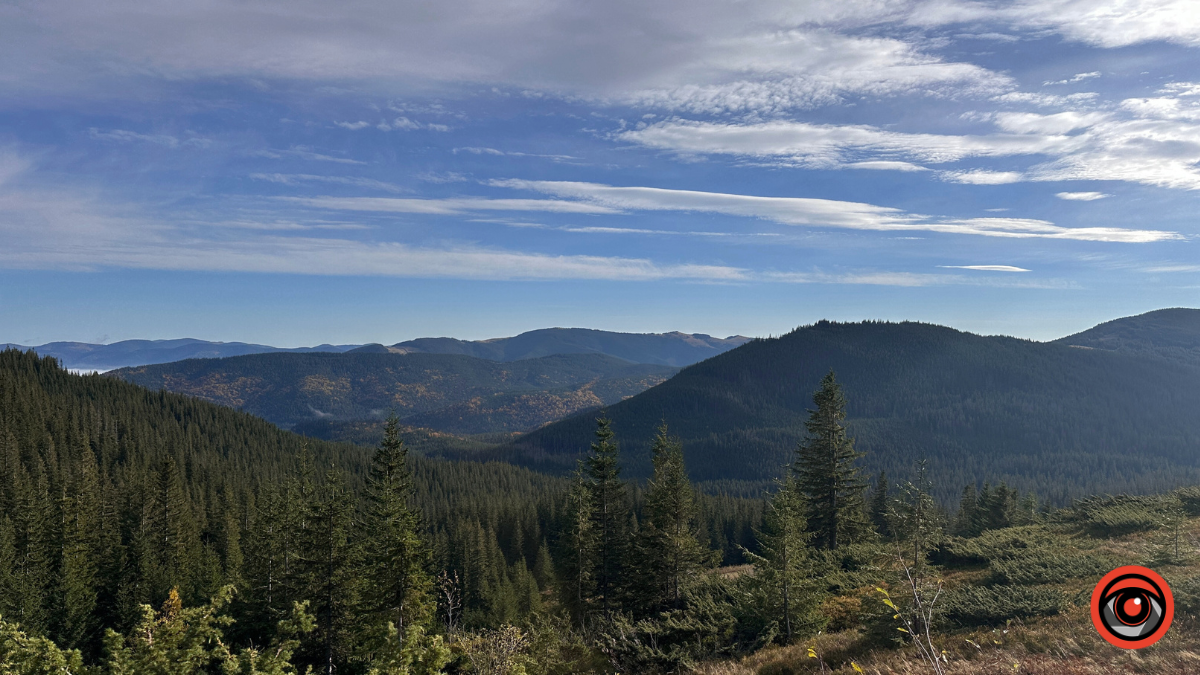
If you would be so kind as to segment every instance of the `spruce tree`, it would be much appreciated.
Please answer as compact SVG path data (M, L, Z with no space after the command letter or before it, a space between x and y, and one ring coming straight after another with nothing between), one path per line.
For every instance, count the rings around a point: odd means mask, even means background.
M365 490L365 508L361 525L364 552L365 576L370 592L364 595L364 610L384 626L390 621L400 635L404 635L409 625L424 625L433 617L432 578L429 572L430 552L420 535L421 525L420 514L413 505L413 480L407 461L408 451L400 437L398 417L394 414L386 421L384 437L373 456Z
M682 446L679 441L668 436L667 426L664 422L659 428L652 447L653 475L646 490L636 558L639 562L637 574L643 580L638 595L639 604L651 611L681 608L682 586L701 569L715 564L714 553L699 541L698 512L692 486L686 474Z
M891 536L891 531L888 520L889 502L889 487L885 471L881 471L879 475L869 501L868 510L868 516L876 532L881 536L886 538Z
M975 485L967 485L963 489L960 499L959 508L954 523L954 534L963 537L974 537L980 534L979 526L980 520L978 513L978 498Z
M307 516L310 526L306 529L303 548L298 556L307 585L305 597L310 598L317 620L316 640L307 651L308 661L327 675L331 675L350 658L355 648L356 610L360 592L359 552L354 535L354 505L343 475L332 468L312 495L313 499L307 506Z
M816 564L808 550L813 535L808 529L806 519L806 505L795 480L789 476L772 495L766 509L763 528L758 533L758 553L744 550L745 555L755 567L754 583L762 593L766 605L761 608L770 623L775 623L788 643L797 635L810 633L821 626L821 618L818 611L819 590L816 578Z
M630 516L626 486L620 479L619 453L608 418L602 417L597 420L596 439L591 445L591 452L585 463L587 490L589 494L591 511L590 518L595 540L595 556L592 567L596 600L600 609L606 613L620 608L619 599L629 545Z
M592 526L592 506L591 493L588 487L583 461L580 460L573 475L571 485L566 494L560 536L557 543L557 560L556 571L558 582L558 598L578 622L582 623L586 615L588 604L594 593L594 583L593 574L595 566L596 542L595 531Z
M794 468L800 491L805 495L808 508L808 525L813 534L813 545L830 550L860 539L868 529L863 512L863 495L866 485L855 462L863 455L855 450L853 439L848 437L844 423L846 415L846 397L831 370L822 380L820 389L814 393L814 408L805 424L808 436L799 446Z
M59 642L70 648L88 647L99 632L96 622L97 588L99 584L97 562L100 553L99 524L100 508L97 468L90 448L83 448L76 476L70 492L64 495L62 508L63 518L62 566L60 583L63 597L60 615Z

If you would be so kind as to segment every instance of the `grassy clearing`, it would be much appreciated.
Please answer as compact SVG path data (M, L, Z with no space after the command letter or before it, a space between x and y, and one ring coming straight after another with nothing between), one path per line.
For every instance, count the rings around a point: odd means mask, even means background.
M1182 674L1200 671L1200 517L1173 518L1161 502L1137 505L1155 515L1150 519L1116 513L1110 508L1090 508L1098 517L1091 519L1081 510L1056 514L1042 524L989 531L974 539L950 539L933 557L938 559L937 573L951 597L957 592L1007 592L1029 588L1058 598L1058 609L1029 617L986 620L997 608L978 607L977 615L956 618L948 605L933 642L946 654L948 674L1029 673L1051 675ZM702 675L883 674L932 673L910 644L900 647L881 646L866 627L848 619L868 617L880 600L859 589L829 598L823 605L833 627L851 626L784 646L771 646L740 658L703 663L693 671ZM1166 636L1153 646L1134 652L1113 647L1100 637L1092 625L1087 605L1094 585L1106 571L1123 564L1140 564L1160 572L1171 586L1176 602L1175 621ZM1105 527L1095 521L1106 521L1120 534L1105 536ZM1169 506L1178 495L1160 497Z

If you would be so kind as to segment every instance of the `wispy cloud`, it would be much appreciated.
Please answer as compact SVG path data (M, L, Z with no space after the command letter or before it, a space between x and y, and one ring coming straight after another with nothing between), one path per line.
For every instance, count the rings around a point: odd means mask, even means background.
M193 135L183 139L167 134L145 134L122 129L104 130L89 128L89 137L97 140L110 141L123 143L136 142L154 144L170 148L187 147L208 147L212 140Z
M1063 200L1076 201L1092 201L1106 198L1112 196L1103 192L1087 191L1080 192L1061 192L1055 193L1056 197Z
M1070 111L1052 114L1003 112L982 116L996 126L997 133L958 135L898 132L865 125L838 125L783 121L740 123L671 119L617 133L618 140L685 155L724 155L748 157L807 168L832 168L866 162L917 162L939 164L975 159L1032 157L1036 161L1021 172L977 167L938 173L945 180L982 184L994 184L1024 181L1114 180L1173 188L1200 190L1200 100L1179 94L1151 99L1132 99L1122 102L1122 113ZM874 168L911 170L907 165L876 164Z
M301 174L264 173L251 173L250 178L279 184L292 186L315 182L348 185L396 193L412 191L407 188L382 181L362 177Z
M979 271L1008 272L1028 272L1032 270L1019 267L1007 265L940 265L937 267L952 269L961 269Z
M562 198L570 198L616 211L665 211L704 212L763 219L781 224L883 231L922 231L1010 238L1038 238L1132 243L1141 243L1182 238L1177 233L1166 231L1100 227L1068 228L1044 220L1013 218L987 218L947 219L907 213L898 209L862 203L806 198L765 197L734 194L638 187L616 187L593 183L514 180L490 181L495 186L531 190Z
M600 204L575 201L532 199L498 199L476 198L420 199L353 197L282 197L278 198L300 205L325 209L367 212L445 215L460 214L479 211L503 211L550 212L580 214L612 214L620 211Z
M364 165L366 162L343 157L338 157L317 152L307 146L294 146L285 150L278 150L272 149L255 151L252 155L274 159L280 159L286 157L294 157L307 160L356 165Z

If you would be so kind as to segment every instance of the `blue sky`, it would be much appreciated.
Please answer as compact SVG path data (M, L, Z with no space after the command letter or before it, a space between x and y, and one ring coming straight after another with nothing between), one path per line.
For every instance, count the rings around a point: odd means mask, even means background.
M47 0L0 5L0 342L188 337L276 344L391 342L420 336L495 337L547 326L768 336L819 319L912 319L1039 339L1058 337L1112 318L1162 307L1199 305L1200 11L1187 0L891 1L685 3L512 1L506 2L159 2Z

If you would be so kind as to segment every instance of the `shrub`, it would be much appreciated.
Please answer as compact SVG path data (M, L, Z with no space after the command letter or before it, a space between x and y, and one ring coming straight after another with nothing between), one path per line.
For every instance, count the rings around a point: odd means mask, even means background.
M998 625L1010 619L1037 616L1057 615L1065 606L1065 599L1061 592L1050 588L1034 586L1003 586L981 587L970 586L949 591L943 601L942 614L949 621L962 626Z

